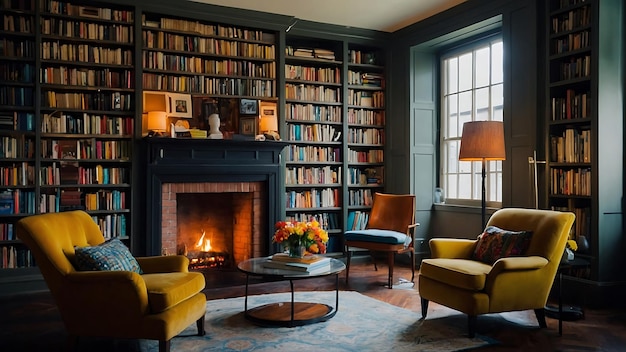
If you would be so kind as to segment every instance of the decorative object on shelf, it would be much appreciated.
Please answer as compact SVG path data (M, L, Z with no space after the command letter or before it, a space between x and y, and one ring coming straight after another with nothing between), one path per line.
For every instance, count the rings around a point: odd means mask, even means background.
M163 136L166 130L167 126L167 113L164 111L150 111L147 115L148 120L147 123L147 127L149 131L148 136Z
M219 129L221 121L220 122L220 117L218 113L212 113L208 118L209 127L209 131L208 138L211 139L223 139L223 135L222 133Z
M258 111L258 102L257 100L249 99L240 99L240 109L239 113L242 115L257 115Z
M167 93L168 115L169 117L188 118L192 118L192 102L191 95L187 94Z
M505 150L503 122L499 121L473 121L464 123L459 154L459 161L482 161L482 184L481 229L484 229L486 222L486 191L485 184L486 172L485 167L487 161L505 160L506 155Z
M257 118L255 117L241 117L240 120L239 130L240 134L250 136L252 136L256 135L257 129Z
M321 254L326 253L326 247L329 238L327 231L321 228L319 222L315 221L303 222L278 221L275 225L276 230L273 237L273 242L283 245L289 252L290 257L297 255L301 257L308 253L313 254L319 253ZM305 251L300 251L302 247Z

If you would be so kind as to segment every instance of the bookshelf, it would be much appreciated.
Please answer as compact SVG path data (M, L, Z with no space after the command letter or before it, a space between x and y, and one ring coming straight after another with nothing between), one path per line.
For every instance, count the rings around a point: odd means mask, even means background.
M316 219L329 234L328 252L342 252L340 237L342 230L342 206L343 162L342 158L343 122L342 83L343 79L341 47L336 43L290 39L285 49L285 118L287 133L287 140L290 144L287 151L285 176L286 180L285 196L287 219L293 221L303 221Z
M35 114L34 101L35 97L36 53L35 39L36 33L35 6L34 1L2 0L0 4L0 17L2 21L0 28L1 37L0 42L0 268L7 269L29 267L33 265L30 253L15 237L14 223L22 217L34 213L30 205L34 202L36 188L34 176L35 168L35 134L34 118Z
M547 20L546 25L546 52L547 88L546 106L547 186L547 204L550 209L575 212L576 220L570 236L580 243L588 242L588 250L577 251L576 256L591 261L590 269L578 270L572 276L595 281L613 280L618 275L609 263L618 259L610 248L619 246L622 228L621 223L621 202L623 176L621 151L623 147L621 127L623 116L622 109L611 102L612 96L621 92L614 73L620 71L619 56L608 46L613 46L611 37L619 28L610 23L620 23L623 16L619 11L614 11L617 2L610 0L552 0L546 3Z
M367 223L374 193L384 191L384 167L385 85L384 66L382 62L382 53L367 47L349 46L348 55L348 74L347 124L348 128L347 139L347 150L348 218L347 225L348 229L362 229Z
M275 34L258 30L175 17L147 12L142 14L142 46L143 90L176 92L217 97L230 97L275 99L277 94L276 87L276 53Z

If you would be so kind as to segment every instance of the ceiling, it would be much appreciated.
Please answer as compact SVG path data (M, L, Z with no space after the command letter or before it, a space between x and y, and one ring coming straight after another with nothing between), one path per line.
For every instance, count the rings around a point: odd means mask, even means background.
M377 30L387 32L392 32L455 6L468 0L321 0L191 0L197 2L225 6L292 16L298 19L344 26Z

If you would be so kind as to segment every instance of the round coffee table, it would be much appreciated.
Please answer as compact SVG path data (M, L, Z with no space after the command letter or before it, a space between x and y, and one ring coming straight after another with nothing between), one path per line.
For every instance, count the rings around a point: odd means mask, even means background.
M243 261L238 264L238 269L246 274L244 313L246 318L258 324L268 326L295 327L325 321L333 317L338 310L339 296L339 274L347 268L342 261L332 258L330 262L330 269L326 271L309 273L269 268L265 267L264 262L268 261L268 257L254 258ZM260 277L265 280L272 281L289 280L291 289L291 301L266 304L248 310L248 285L250 276ZM308 302L294 302L294 281L321 277L335 275L336 297L334 308L328 304Z

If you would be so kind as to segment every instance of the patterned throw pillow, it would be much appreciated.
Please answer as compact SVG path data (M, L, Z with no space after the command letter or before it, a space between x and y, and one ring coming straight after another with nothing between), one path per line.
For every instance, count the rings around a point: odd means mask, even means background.
M131 271L141 274L143 273L137 261L132 255L127 247L118 239L113 238L97 246L89 247L75 247L75 263L79 271Z
M507 257L524 255L529 246L532 232L528 231L510 231L501 229L495 226L488 226L482 234L478 236L478 242L471 258L488 264L492 264L500 258Z

